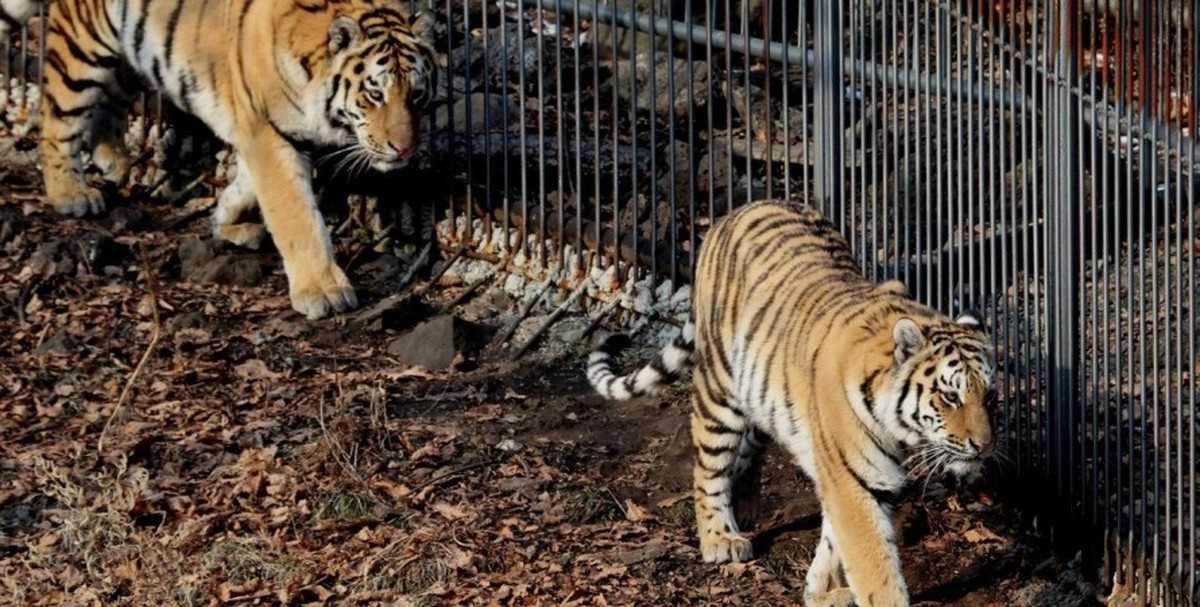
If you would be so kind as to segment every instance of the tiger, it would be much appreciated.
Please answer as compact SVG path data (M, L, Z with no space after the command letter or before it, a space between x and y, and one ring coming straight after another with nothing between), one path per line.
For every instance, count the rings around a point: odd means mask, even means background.
M621 377L613 371L614 358L627 339L602 338L588 359L586 378L599 395L616 401L659 392L685 372L692 371L690 428L695 455L693 479L696 525L702 559L707 562L741 562L754 557L751 543L741 532L754 524L759 492L759 467L764 449L772 440L778 442L813 482L822 507L822 533L806 576L805 605L909 606L891 515L908 480L918 474L949 472L968 479L977 476L995 448L991 419L994 402L994 347L977 313L965 313L953 319L909 297L902 281L871 282L863 275L847 239L817 209L796 201L766 200L743 206L715 223L700 246L693 284L691 319L652 363Z
M311 180L313 150L334 147L352 164L386 172L404 166L421 141L421 116L436 89L439 68L433 46L433 18L429 12L412 13L397 0L55 0L49 7L40 152L47 200L59 213L80 216L102 212L106 205L100 190L85 182L82 158L85 142L91 144L91 159L107 181L124 182L131 168L120 131L131 94L146 84L160 90L175 106L195 116L238 152L236 177L220 194L211 219L214 237L257 249L269 233L282 258L292 308L313 320L358 306L356 292L336 261L330 234L318 209ZM0 0L9 22L33 13L36 0ZM258 206L264 224L240 222L243 214Z

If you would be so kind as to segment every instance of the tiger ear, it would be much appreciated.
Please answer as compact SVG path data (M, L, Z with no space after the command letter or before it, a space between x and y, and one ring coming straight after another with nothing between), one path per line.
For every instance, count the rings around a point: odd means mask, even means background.
M897 321L893 330L893 337L895 344L894 356L897 363L901 363L913 356L923 344L925 339L920 327L910 318L905 317Z
M981 315L973 311L963 311L956 320L956 323L963 326L974 329L983 329L983 324L981 320Z
M330 25L329 32L329 48L332 53L337 54L356 44L361 40L363 32L359 24L348 16L337 16Z

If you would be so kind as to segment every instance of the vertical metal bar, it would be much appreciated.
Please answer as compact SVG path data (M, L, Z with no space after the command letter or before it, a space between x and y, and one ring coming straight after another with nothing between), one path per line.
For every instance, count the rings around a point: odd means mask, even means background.
M754 201L754 191L753 151L755 137L754 126L754 113L753 100L750 76L751 66L751 53L745 51L742 55L742 69L743 101L745 109L743 129L745 140L745 165L746 201ZM749 15L750 2L739 2L740 8L739 14L740 30L743 35L748 37L754 35L751 31ZM770 162L768 157L767 165L769 173ZM769 89L769 85L763 88Z
M840 6L830 2L817 2L814 29L815 44L814 139L819 151L814 159L816 177L815 181L816 199L828 218L837 222L844 234L845 228L845 215L841 198L841 181L843 162L843 126L839 109L839 102L844 92L842 85L842 17Z
M500 39L501 53L500 61L501 69L501 88L504 92L501 96L501 106L503 121L502 128L498 129L489 128L489 132L497 130L505 135L502 139L502 148L501 152L503 183L503 208L502 231L507 255L512 256L511 211L510 207L513 189L511 181L510 150L508 134L508 126L511 120L509 68L512 64L510 55L511 45L508 34L508 28L507 2L499 2ZM524 108L517 108L518 113Z
M781 108L783 160L782 167L783 197L788 200L792 200L792 137L790 116L792 111L791 100L791 65L788 54L784 53L781 68ZM792 3L782 0L767 0L768 11L772 11L776 1L780 7L781 14L779 28L782 33L782 43L790 45L791 38L788 28L790 21L789 7Z
M900 268L900 278L906 285L910 293L915 295L911 267L909 205L904 197L911 189L909 170L909 113L911 108L907 88L893 92L893 102L896 107L894 114L898 120L896 131L897 143L886 147L890 150L895 149L896 158L894 168L897 183L892 193L893 199L893 252ZM899 18L893 18L888 39L899 49L906 69L910 67L911 47L905 42L912 36L902 36L901 32L913 31L908 29L909 18L906 1L899 8L894 1L889 12Z
M574 234L576 239L575 250L575 270L577 274L585 273L584 254L586 249L583 226L583 219L586 211L585 206L586 197L583 180L583 110L582 106L583 90L582 70L581 66L583 57L580 50L584 43L584 36L579 15L579 0L573 0L572 32L575 37L573 45L573 77L574 89L572 93L574 104L575 169L574 182L575 221ZM596 25L592 22L590 34L594 35Z
M536 205L538 214L536 224L536 239L533 256L541 268L548 267L546 243L546 225L547 221L546 200L548 194L546 170L546 111L538 111L536 115L537 149L537 188ZM544 34L546 14L542 4L537 3L534 10L534 20L536 24L534 39L536 44L536 95L539 105L546 100L545 77L547 70L544 57L547 46Z
M492 160L491 149L491 139L490 134L494 131L495 119L493 115L491 99L493 94L491 88L493 74L490 63L486 60L482 62L480 78L482 82L483 106L483 124L480 128L484 134L484 193L483 207L489 211L494 208L495 202L494 197ZM486 14L480 28L481 32L481 43L484 56L487 56L491 48L490 29L486 23ZM491 232L492 219L489 213L482 218L485 231ZM468 190L472 184L468 181Z
M528 239L530 228L530 211L529 171L530 161L527 143L528 126L527 121L527 87L525 65L527 60L526 45L526 9L518 3L517 8L517 19L518 65L520 66L518 74L518 86L519 90L517 107L518 117L518 132L520 184L519 205L521 209L520 217L519 242L520 251L530 255Z
M1189 271L1176 285L1176 305L1174 317L1180 325L1176 345L1176 357L1179 362L1179 382L1176 395L1178 411L1176 430L1176 491L1178 496L1177 521L1178 562L1181 584L1187 584L1181 594L1183 601L1198 598L1191 595L1194 587L1188 577L1194 576L1199 555L1188 550L1188 542L1195 537L1194 518L1195 510L1186 508L1188 486L1194 491L1195 479L1185 484L1186 453L1194 453L1196 445L1185 440L1187 435L1183 427L1195 428L1194 412L1190 415L1184 415L1195 401L1194 397L1185 399L1185 383L1191 387L1195 385L1194 369L1188 366L1196 364L1197 358L1185 356L1185 343L1195 337L1195 325L1183 321L1192 311L1191 307L1184 308L1184 283L1188 294L1194 294L1196 288L1194 272ZM1183 240L1179 242L1178 269L1186 268L1184 257L1193 258L1196 239L1182 236L1194 212L1188 213L1187 219L1183 215L1184 209L1195 209L1195 200L1189 201L1187 193L1192 176L1189 163L1186 169L1182 160L1185 137L1178 137L1176 141L1176 169L1178 177L1175 190L1176 216L1175 225ZM1175 69L1180 88L1178 100L1180 105L1179 128L1184 130L1188 118L1183 115L1182 104L1187 98L1189 86L1196 90L1196 81L1190 80L1185 57L1190 57L1188 50L1189 45L1195 46L1194 36L1185 35L1183 24L1185 17L1181 3L1179 16L1176 22L1175 39L1177 44ZM1187 243L1194 243L1190 251ZM1193 113L1199 108L1192 106ZM1194 7L1192 17L1196 18Z
M568 189L565 182L567 167L565 152L567 144L563 95L563 71L561 61L569 56L563 52L564 32L566 26L563 13L557 10L553 15L556 26L553 46L556 58L554 62L554 93L555 97L554 114L554 135L557 141L555 148L556 156L555 185L557 193L555 231L558 240L556 254L557 258L556 263L565 270L567 262L566 256L568 239L565 229L565 217ZM577 30L571 30L571 35L577 35ZM572 192L577 188L571 188Z
M869 133L870 141L866 148L871 151L870 159L864 150L864 165L869 162L871 168L869 176L873 197L872 227L869 248L869 257L873 262L871 278L878 281L884 279L878 264L887 263L881 252L880 231L887 231L887 219L890 215L885 179L882 174L881 166L885 166L891 151L885 142L881 145L880 140L886 138L891 126L884 123L888 118L887 105L889 98L886 88L879 87L882 63L886 58L879 52L890 45L880 42L882 25L878 23L881 16L882 0L867 3L870 13L866 16L870 23L868 36L871 44L864 56L874 66L870 74L870 96L868 108L868 121L879 134Z
M1154 573L1153 519L1150 501L1153 479L1150 459L1156 454L1150 447L1158 438L1147 433L1154 431L1151 391L1155 389L1147 378L1148 352L1147 336L1145 330L1148 324L1148 315L1153 313L1153 302L1148 309L1146 288L1148 253L1146 243L1138 242L1138 306L1137 323L1140 329L1138 339L1139 350L1138 372L1140 387L1138 397L1141 410L1139 429L1142 440L1141 449L1140 541L1141 571ZM1147 9L1142 9L1138 30L1138 133L1145 133L1150 119L1152 44L1151 20ZM1136 159L1137 174L1130 184L1137 189L1133 198L1138 214L1138 226L1144 231L1148 229L1146 192L1154 186L1148 181L1153 161L1145 140L1137 141L1131 132L1129 137L1130 159ZM1153 594L1153 584L1148 582L1148 594Z
M1100 512L1106 476L1107 460L1100 457L1099 450L1101 430L1100 425L1100 410L1106 400L1101 397L1100 368L1099 355L1105 347L1106 335L1101 333L1099 307L1102 288L1098 275L1100 270L1107 267L1104 258L1097 258L1101 231L1097 221L1107 215L1099 198L1102 185L1097 172L1099 145L1090 145L1090 154L1086 161L1090 190L1086 196L1086 204L1079 204L1080 222L1088 221L1090 229L1090 258L1093 268L1090 304L1085 305L1088 333L1086 350L1089 354L1086 368L1089 381L1084 401L1091 408L1091 432L1090 448L1090 456L1086 453L1083 459L1093 462L1093 482L1089 485L1087 481L1087 465L1083 466L1083 488L1091 487L1091 500L1087 503L1090 510L1089 523L1097 528L1105 528ZM1091 17L1090 48L1082 52L1089 52L1093 55L1093 65L1087 76L1088 90L1098 91L1096 78L1098 71L1094 63L1100 52L1096 50L1100 35L1098 24L1103 18L1104 11L1096 11ZM1090 123L1097 126L1097 102L1090 103ZM1081 150L1088 135L1081 126L1079 133ZM1082 43L1078 48L1083 49Z
M591 170L593 186L593 220L594 240L596 244L597 254L593 256L593 267L598 267L602 261L599 252L603 250L602 232L603 220L602 210L603 204L601 194L602 185L601 162L601 135L600 126L602 122L601 117L600 95L592 94L592 165ZM591 86L593 91L599 90L601 81L599 69L600 63L600 47L603 41L599 39L599 20L593 19L591 23L591 30L593 34L591 60L592 69Z
M977 153L982 153L983 125L975 123L975 103L965 98L963 90L957 90L958 111L955 116L955 132L958 142L956 158L956 174L951 177L958 185L955 200L960 226L960 251L965 243L973 243L966 248L965 260L960 257L959 274L960 288L964 292L959 305L966 309L976 309L975 292L976 269L975 238L972 234L975 228L976 190L981 187L989 171L970 172L968 168L978 163ZM975 60L978 53L974 37L964 36L963 19L955 19L955 47L959 53L965 53L965 60L956 61L957 78L961 82L983 82L983 78L976 78ZM975 131L975 145L968 139L968 130ZM985 236L981 231L979 238Z
M1040 410L1045 408L1045 402L1038 393L1041 384L1038 376L1040 352L1040 345L1034 341L1036 337L1037 314L1036 293L1040 289L1038 271L1039 260L1036 255L1037 229L1033 219L1038 198L1036 167L1031 166L1037 156L1038 147L1032 136L1031 123L1038 115L1034 112L1021 121L1020 178L1022 197L1020 224L1022 237L1021 247L1024 260L1024 271L1021 275L1023 290L1016 290L1021 304L1022 358L1026 370L1024 379L1026 403L1037 403L1023 420L1027 447L1023 452L1028 455L1028 464L1032 469L1040 465L1042 446L1040 438ZM1028 44L1033 56L1039 56L1036 21L1027 17L1030 11L1025 0L1019 0L1020 4L1014 16L1021 23L1022 41ZM1036 89L1035 83L1029 81L1037 77L1027 64L1016 71L1019 76L1019 88L1023 90ZM1038 110L1046 106L1040 96L1034 94L1033 102ZM1020 465L1018 461L1018 472L1022 472ZM1036 5L1032 10L1036 13Z
M723 64L727 80L725 84L726 89L725 118L726 137L725 142L725 174L728 180L724 187L726 195L726 210L731 212L734 208L734 186L736 182L736 174L734 156L734 113L732 101L734 93L732 85L733 72L733 61L732 50L728 45L723 50ZM737 0L723 0L723 23L727 37L733 33L733 20L731 4Z
M465 239L467 243L473 242L473 231L474 201L473 196L475 180L473 162L467 161L466 166L466 187L464 192L465 204L466 229ZM464 27L462 34L463 51L467 57L472 56L472 37L469 30L470 18L469 4L464 3L462 10L462 16ZM467 104L464 119L466 141L472 141L474 132L473 113L470 107L471 93L469 89L463 91L463 99ZM466 61L463 67L463 74L466 81L470 83L474 80L470 61ZM451 28L447 28L448 51L456 47L448 41L452 38ZM452 7L452 2L447 2L448 9ZM453 14L448 10L448 15Z
M672 29L667 35L668 56L672 58L669 64L666 87L668 98L673 101L668 104L667 127L668 150L667 154L669 179L668 180L668 197L670 208L669 228L670 258L668 262L670 270L669 277L673 289L679 287L677 271L679 261L677 257L678 245L678 224L677 219L679 212L678 180L677 176L679 171L678 160L680 145L676 138L675 127L677 119L674 98L678 93L675 75L675 63L673 59L675 55L677 42ZM689 145L688 175L690 180L694 172L694 164L691 160L692 149ZM690 74L694 68L689 56L687 68ZM690 2L684 8L690 13ZM694 224L689 223L689 229L694 229ZM689 200L695 197L689 194ZM691 46L689 42L689 55Z
M953 219L947 217L948 199L946 181L946 148L949 144L950 99L936 95L929 95L928 100L932 114L930 133L931 158L926 158L927 173L931 179L930 190L933 196L934 220L929 226L930 236L927 252L936 262L934 307L950 311L952 277L949 275L953 268L954 260L945 259L941 254L942 246L946 241L943 236L952 234L954 227ZM933 5L933 23L936 33L933 48L933 64L930 68L931 77L944 81L950 78L951 51L946 13L939 5Z
M915 95L919 110L916 115L914 140L916 152L918 190L924 194L923 223L917 243L917 252L927 261L920 265L925 275L921 282L925 285L924 302L938 307L939 286L936 277L930 275L931 269L935 275L941 271L934 261L935 240L934 233L937 227L934 208L937 203L932 171L933 163L930 158L930 138L934 137L935 111L930 106L937 102L935 97ZM935 68L935 58L929 55L936 50L936 44L924 43L915 54L915 69L920 70L922 83L928 91L932 72ZM922 3L920 13L914 16L913 32L928 31L931 26L936 28L936 23L931 23L928 3ZM914 40L914 45L925 41Z
M716 140L709 140L708 149L708 223L711 227L714 220L716 201L716 180L714 175L716 168ZM713 66L713 21L716 17L716 0L707 0L704 4L704 19L709 25L704 32L704 61ZM715 115L713 111L713 77L704 79L704 106L708 128L713 128ZM696 208L695 197L692 197L692 202L689 206L691 217L691 268L696 269L696 248L701 245L696 233ZM696 150L696 128L688 128L688 145L692 150ZM688 90L696 90L694 71L688 70ZM690 23L692 19L689 13L688 19ZM689 124L696 124L693 119Z
M621 117L619 95L614 91L611 104L612 144L612 164L613 172L612 176L613 216L612 222L613 228L613 240L614 262L618 267L618 276L623 279L626 275L625 271L621 269L621 236L622 198L620 190L619 127ZM615 13L610 24L610 56L612 60L612 81L618 83L621 61L617 60L619 53L617 38L618 28Z
M649 137L649 146L648 153L650 165L649 177L650 197L649 195L650 242L657 242L659 237L657 221L658 213L658 179L657 152L658 148L657 139L657 100L671 97L660 95L658 89L657 67L658 59L656 51L658 45L656 40L651 37L649 41L650 67L650 78L649 87L653 92L649 108L650 118L648 123ZM650 272L652 276L658 277L658 268L657 247L652 247ZM651 5L654 14L661 14L657 9L657 0L652 0ZM636 105L635 101L635 110L632 122L637 124ZM636 176L636 169L630 172ZM668 64L668 72L673 68ZM672 151L668 145L668 155ZM637 198L637 191L635 186L634 191ZM634 140L636 150L636 136Z
M627 238L631 240L633 246L629 277L634 280L639 274L640 264L637 246L638 237L640 233L640 215L641 199L638 188L638 160L641 149L638 139L637 69L632 60L638 53L638 37L644 35L639 32L627 32L632 40L630 51L629 77L630 85L629 116L630 132L629 137L631 153L631 166L629 172L630 189L628 198L631 221ZM636 11L637 0L629 0L629 8L631 12ZM649 45L653 46L654 42L647 37Z
M1101 347L1104 391L1101 401L1103 408L1104 466L1105 528L1119 532L1121 523L1120 516L1120 464L1114 460L1122 454L1113 448L1114 436L1120 442L1120 432L1115 420L1114 409L1119 406L1119 392L1114 394L1111 386L1116 382L1114 370L1119 371L1119 345L1115 348L1109 346L1120 341L1114 340L1113 313L1118 305L1119 289L1116 280L1119 273L1119 253L1110 250L1114 207L1110 198L1110 183L1114 169L1110 163L1111 153L1105 148L1100 158L1098 175L1095 179L1096 187L1094 208L1100 211L1101 232L1099 261L1102 268L1100 283L1096 290L1105 292L1101 321ZM1101 52L1104 63L1100 73L1107 83L1108 66L1114 62L1112 55L1112 19L1105 13L1102 19ZM1110 141L1109 122L1106 118L1101 122L1092 121L1098 125L1098 134L1093 137L1101 142ZM1093 103L1093 115L1097 107Z
M819 142L816 138L816 133L809 134L807 126L810 122L809 105L811 101L808 84L810 73L808 65L801 65L800 107L802 114L800 140L804 146L805 167L802 171L801 180L801 198L810 204L818 204L810 185L810 180L815 178L815 174L811 179L808 175L819 153ZM798 47L803 50L808 49L810 42L808 38L808 23L810 16L807 10L808 2L798 2L798 9L799 15L797 29Z

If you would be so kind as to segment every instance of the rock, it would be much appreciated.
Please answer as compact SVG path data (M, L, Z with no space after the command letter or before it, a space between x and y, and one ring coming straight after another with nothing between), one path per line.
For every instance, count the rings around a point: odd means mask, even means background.
M265 274L264 266L268 263L265 256L259 255L224 253L224 245L212 239L204 240L192 237L187 239L181 244L177 253L180 263L180 275L186 280L193 282L243 286L253 286L261 283Z
M76 350L78 343L76 339L64 331L61 331L43 341L36 349L34 353L38 356L68 356Z
M12 207L4 207L0 209L0 250L4 249L24 227L18 215Z
M451 367L460 352L466 354L481 345L480 327L451 315L442 315L430 319L418 325L391 342L387 351L406 365L423 367L428 370L443 370Z
M141 226L144 222L146 218L146 214L142 211L136 208L125 206L118 206L109 212L106 219L112 231L119 232Z
M701 61L690 62L661 53L656 55L653 62L648 54L638 54L635 59L625 61L619 68L615 82L616 92L624 101L636 90L636 106L639 111L648 112L653 108L656 115L662 117L673 115L677 118L686 118L690 106L694 111L704 107L707 101L704 96L694 93L705 89L709 76L709 65ZM674 90L668 90L672 70L674 79ZM694 99L695 105L690 105Z
M690 147L685 141L675 141L670 143L664 154L664 158L659 162L658 197L668 200L672 193L672 186L674 189L673 194L677 201L685 201L690 199L694 194L692 190L693 184L693 171L695 164Z
M491 125L494 130L501 130L515 119L519 102L514 99L506 99L504 94L476 92L465 98L458 98L450 110L444 105L436 110L435 124L439 130L451 129L458 133L466 133L469 125L473 132L482 132Z
M129 249L118 244L107 235L96 232L85 232L73 238L73 253L77 260L92 273L98 273L106 267L119 265L131 255Z

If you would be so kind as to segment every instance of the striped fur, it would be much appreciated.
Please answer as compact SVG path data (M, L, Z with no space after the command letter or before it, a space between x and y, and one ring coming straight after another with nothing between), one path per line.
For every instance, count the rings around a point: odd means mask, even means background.
M739 532L752 522L758 491L758 464L768 436L779 442L814 482L821 500L824 518L822 535L807 576L807 605L908 606L890 513L908 477L943 472L975 474L993 447L989 403L993 391L992 346L979 321L970 315L954 320L910 299L898 281L873 284L864 278L844 237L812 207L767 200L738 210L712 227L700 251L693 294L695 355L681 356L686 334L667 348L662 360L624 378L611 372L611 348L592 354L587 375L598 392L612 399L651 393L683 368L665 361L694 360L692 434L697 456L694 471L696 517L702 557L709 562L744 561L752 556L751 542Z
M370 167L385 171L401 167L420 142L419 111L434 90L437 70L431 43L431 17L409 14L400 0L59 0L50 4L41 148L47 199L59 212L79 216L104 210L101 192L85 183L82 162L85 142L90 144L91 159L109 180L123 181L130 168L119 128L131 94L146 83L160 90L180 108L198 117L239 152L237 178L222 194L214 214L214 235L242 245L257 247L268 231L283 258L293 308L314 319L358 305L354 290L336 262L330 236L318 209L312 187L309 148L337 145L351 169ZM260 207L265 225L238 222L244 212Z
M620 349L622 336L611 336L603 341L589 356L587 378L596 391L607 399L624 400L638 396L656 394L692 367L694 348L694 324L689 322L683 328L680 334L662 350L658 359L646 365L637 372L621 377L616 376L612 369L612 359Z

